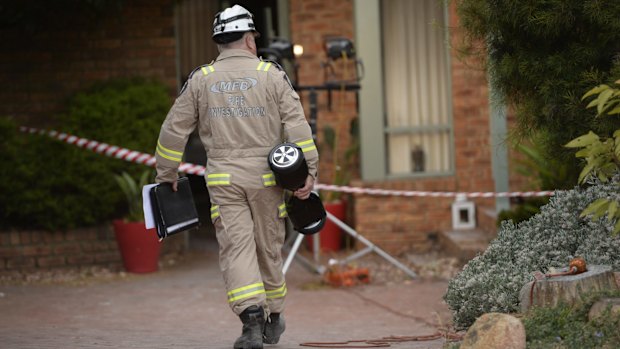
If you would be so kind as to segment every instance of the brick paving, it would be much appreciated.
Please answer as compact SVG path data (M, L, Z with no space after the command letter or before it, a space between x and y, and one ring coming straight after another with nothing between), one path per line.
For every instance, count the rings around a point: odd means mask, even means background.
M229 348L240 333L241 322L228 308L215 250L196 254L176 266L166 268L155 273L79 283L10 285L0 285L0 348ZM418 280L378 285L372 284L346 289L308 286L319 285L320 277L304 269L300 263L294 261L287 275L288 292L286 317L287 329L278 345L266 345L265 348L302 348L299 343L315 341L341 341L357 339L375 339L391 335L404 336L428 335L436 331L429 323L448 322L451 315L441 299L447 287L447 281ZM391 348L442 348L444 341L440 339L434 341L393 343Z

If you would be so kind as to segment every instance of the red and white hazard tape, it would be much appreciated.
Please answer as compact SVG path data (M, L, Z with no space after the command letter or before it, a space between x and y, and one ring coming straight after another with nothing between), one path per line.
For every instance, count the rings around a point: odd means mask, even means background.
M63 133L52 130L41 130L34 128L20 127L20 131L28 133L46 135L64 142L108 156L134 163L143 164L151 167L155 167L156 158L152 155L116 146ZM202 166L189 163L181 163L179 169L182 172L195 175L204 175L206 168Z
M448 197L465 196L471 198L516 197L535 197L554 196L554 191L501 192L445 192L423 191L405 191L367 188L321 184L316 184L315 188L320 190L359 194L386 196L427 197ZM20 127L20 131L27 133L46 135L64 142L108 156L131 162L154 167L156 160L154 156L149 154L143 153L120 147L59 132L52 130L41 130L34 128ZM179 167L179 171L189 174L203 176L207 169L203 166L190 163L182 162Z
M530 197L553 196L555 191L539 191L517 192L462 192L445 192L423 191L406 191L378 189L353 187L321 184L317 184L315 187L322 190L344 192L349 193L388 196L424 197L450 197L463 196L471 198L513 197Z

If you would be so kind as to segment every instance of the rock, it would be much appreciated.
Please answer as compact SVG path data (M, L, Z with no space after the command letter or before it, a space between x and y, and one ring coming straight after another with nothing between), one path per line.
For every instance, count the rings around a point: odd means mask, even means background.
M607 307L611 307L611 314L616 314L616 315L620 314L620 298L603 298L593 304L589 312L588 317L590 321L603 314Z
M521 321L515 317L510 315L499 313L488 313L480 316L468 330L460 346L460 349L486 349L491 348L514 349L526 349L526 337L525 328Z
M521 312L526 312L532 305L537 306L547 306L552 307L557 305L561 300L570 304L577 304L581 302L581 294L589 292L607 290L617 290L618 286L610 266L590 265L587 271L581 274L550 277L528 283L522 287L519 295Z

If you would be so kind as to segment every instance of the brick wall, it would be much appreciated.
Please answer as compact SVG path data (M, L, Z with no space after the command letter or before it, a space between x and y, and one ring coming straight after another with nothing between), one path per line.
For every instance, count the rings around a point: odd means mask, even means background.
M451 62L455 157L455 175L450 177L413 179L366 183L355 179L351 185L400 190L455 191L494 191L491 164L488 93L484 70L471 68L481 64L460 61L453 49ZM354 197L353 217L348 218L357 231L389 252L396 253L412 250L422 252L430 250L435 233L452 229L451 216L452 198L420 198L382 197L358 195ZM328 1L316 0L293 0L291 4L291 29L293 41L304 46L304 55L299 61L301 83L320 84L323 80L321 62L326 60L322 45L324 38L335 35L353 38L353 2L346 0ZM326 104L327 98L324 93L319 100L320 111L318 121L319 131L327 124L336 125L341 128L342 134L340 149L344 148L349 140L347 129L349 120L355 116L355 95L350 93L345 98L342 111L329 112ZM321 146L321 182L330 182L332 170L332 155ZM487 199L474 200L479 207L492 207L495 201ZM450 13L450 28L457 28L456 16L453 3ZM455 44L459 41L461 33L453 31L451 41ZM484 220L480 208L477 212L480 221ZM332 99L337 101L341 96L334 94Z
M120 265L120 256L111 230L91 228L64 232L34 231L12 231L0 233L0 254L1 258L0 269L8 271L18 269L25 271L42 268L46 269L62 267L75 267L86 264L112 267Z
M6 231L0 232L0 276L17 272L27 272L37 270L68 269L78 269L89 266L99 266L119 271L122 267L121 257L111 224L104 226L78 229L67 231ZM183 249L183 240L181 235L166 240L162 248L162 255L176 253Z
M298 77L300 86L320 86L329 81L349 80L354 77L355 66L354 62L341 60L331 62L334 74L326 74L326 70L323 65L329 61L324 48L325 39L334 36L343 37L354 40L353 2L349 0L326 1L322 0L292 0L290 4L290 29L293 43L303 45L305 54L296 61L299 65ZM331 106L330 95L327 91L318 91L317 134L321 159L320 168L320 182L325 183L333 183L335 162L344 167L342 155L338 160L334 159L334 155L324 141L323 130L328 125L334 129L338 135L337 142L337 148L341 150L346 148L350 142L349 127L352 119L357 117L355 92L344 92L336 90L331 91ZM307 117L310 117L310 110L308 101L310 96L307 90L300 93Z
M119 77L140 76L159 79L170 86L171 96L176 94L175 42L174 31L173 0L150 1L144 0L126 0L119 12L108 12L97 17L61 12L37 20L34 26L19 26L0 29L1 42L0 49L0 77L4 91L0 95L0 115L14 117L23 123L33 126L48 126L52 115L60 111L67 98L76 92L89 87L95 82Z

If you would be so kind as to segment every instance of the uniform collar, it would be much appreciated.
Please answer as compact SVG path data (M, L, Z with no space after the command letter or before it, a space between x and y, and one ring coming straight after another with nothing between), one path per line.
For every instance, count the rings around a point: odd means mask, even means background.
M246 50L242 49L229 49L225 51L221 53L220 53L216 60L217 61L219 61L227 58L236 57L243 57L247 58L258 59L258 57L250 52Z

